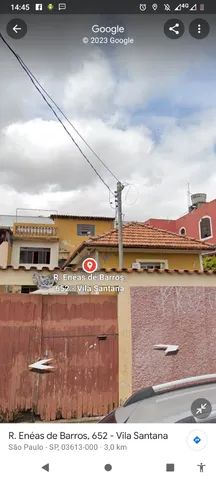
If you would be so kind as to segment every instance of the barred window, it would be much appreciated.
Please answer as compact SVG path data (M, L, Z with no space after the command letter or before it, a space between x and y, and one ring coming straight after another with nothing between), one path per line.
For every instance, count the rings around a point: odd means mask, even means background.
M91 224L77 224L77 235L82 236L94 236L95 234L95 225Z
M151 262L145 261L147 262L139 262L140 264L140 268L143 269L165 269L165 262Z
M27 247L23 247L21 248L20 249L20 258L19 263L22 264L50 264L50 253L51 249L49 248L41 248Z
M211 221L209 217L203 217L200 222L200 229L201 239L204 239L212 236Z

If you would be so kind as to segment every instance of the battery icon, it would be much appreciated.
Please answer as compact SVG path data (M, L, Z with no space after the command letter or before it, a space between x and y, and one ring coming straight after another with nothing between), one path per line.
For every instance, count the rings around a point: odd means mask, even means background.
M200 4L200 11L205 11L205 5L204 4Z

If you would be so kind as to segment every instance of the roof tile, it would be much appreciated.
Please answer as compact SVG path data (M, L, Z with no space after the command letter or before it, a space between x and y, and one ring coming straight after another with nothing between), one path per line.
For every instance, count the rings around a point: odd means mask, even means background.
M188 250L214 250L213 246L205 242L202 242L192 238L164 230L139 222L133 222L123 227L123 243L124 247L163 248L168 248ZM100 236L96 239L92 239L85 242L86 246L118 246L118 233L117 229L114 229L109 232Z

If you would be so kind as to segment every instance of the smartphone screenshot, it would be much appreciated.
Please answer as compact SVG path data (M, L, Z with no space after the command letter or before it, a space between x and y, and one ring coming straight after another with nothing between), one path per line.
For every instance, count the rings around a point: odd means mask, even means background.
M186 3L155 1L53 0L31 0L27 3L2 0L0 7L0 436L2 474L24 480L88 478L117 480L123 477L156 478L214 478L214 435L216 419L216 142L216 4L210 0Z

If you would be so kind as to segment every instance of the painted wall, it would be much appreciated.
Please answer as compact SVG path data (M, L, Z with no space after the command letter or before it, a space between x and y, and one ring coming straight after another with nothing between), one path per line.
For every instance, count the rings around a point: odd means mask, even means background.
M216 324L215 320L216 304L216 288L200 286L174 286L167 286L135 287L131 288L132 348L132 377L133 391L143 387L191 376L216 372ZM172 344L179 345L180 349L178 354L165 356L164 351L154 350L154 344Z
M162 219L151 218L144 222L146 224L160 229L165 230L176 233L177 228L176 227L176 220L172 220Z
M184 216L180 218L176 221L177 232L178 234L181 227L185 227L187 236L189 236L201 240L200 236L199 223L202 217L209 216L211 217L212 226L212 230L213 236L205 241L212 244L216 244L216 201L212 201L203 205L199 208Z
M9 251L9 243L5 241L0 244L0 267L4 267L4 268L8 265Z
M124 250L124 268L131 268L133 263L139 260L145 260L166 261L166 268L173 269L184 269L193 270L200 269L200 261L199 254L189 253L168 253L159 251L157 252L147 252L143 253L139 250L133 252ZM118 252L116 251L115 253L99 252L99 264L100 268L118 268Z
M212 225L212 230L213 236L205 241L212 244L216 244L216 200L212 200L214 201L208 202L197 209L183 216L176 220L156 219L150 219L145 222L147 224L173 232L178 233L183 226L186 230L186 235L195 239L200 240L199 222L203 217L207 216L211 217Z
M15 267L17 267L22 264L19 263L20 253L20 248L23 247L34 247L45 248L49 248L51 249L50 262L50 268L54 268L58 266L58 255L59 243L57 242L35 242L31 240L32 241L14 241L12 246L11 259L11 264ZM40 267L45 266L39 264L36 266ZM29 264L25 264L29 267L32 266Z
M71 219L70 218L66 219L56 218L54 222L57 228L57 231L60 242L60 257L66 259L69 254L72 251L83 242L89 240L89 236L81 236L77 235L77 224L91 224L95 225L95 235L101 235L113 229L113 220L93 220Z

